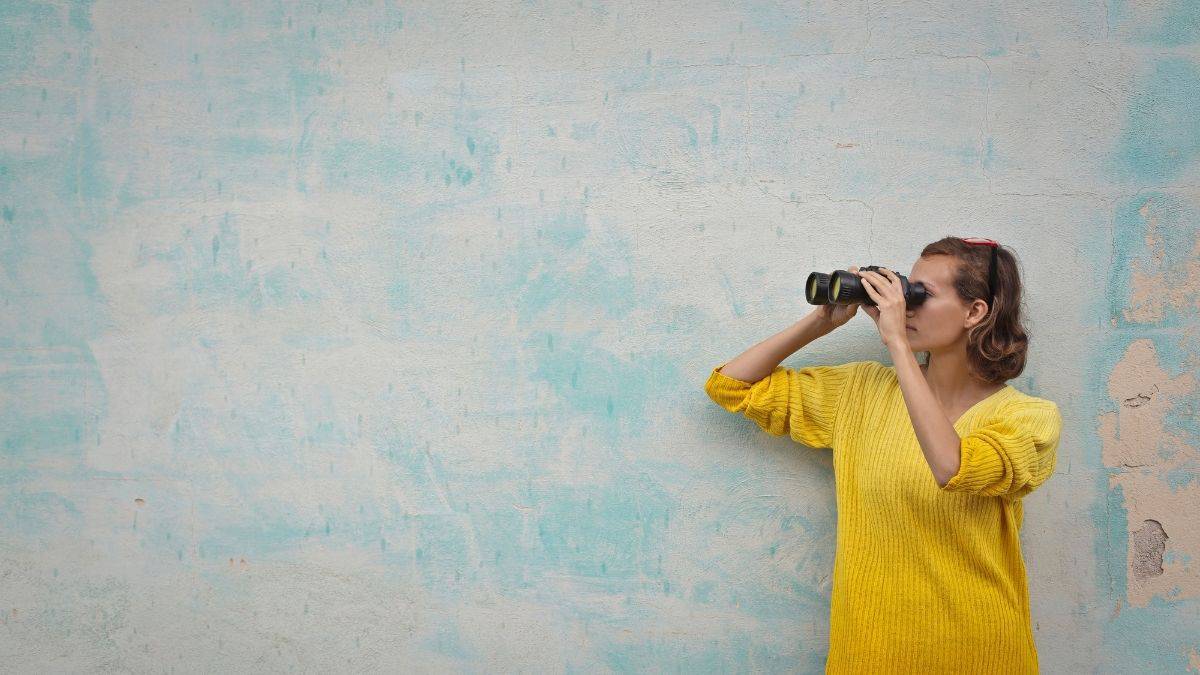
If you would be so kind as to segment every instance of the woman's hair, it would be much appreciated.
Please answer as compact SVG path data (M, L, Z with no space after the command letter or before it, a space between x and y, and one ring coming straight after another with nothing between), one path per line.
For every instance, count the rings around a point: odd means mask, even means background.
M967 338L967 363L973 376L990 384L1000 384L1021 374L1025 366L1028 338L1022 319L1022 286L1017 260L1010 250L1001 245L996 248L997 286L994 304L988 296L988 270L992 251L990 246L966 243L961 237L947 236L926 246L920 256L949 255L958 261L953 285L959 297L967 304L977 298L989 303L989 311L985 318L970 329ZM926 352L926 364L930 357Z

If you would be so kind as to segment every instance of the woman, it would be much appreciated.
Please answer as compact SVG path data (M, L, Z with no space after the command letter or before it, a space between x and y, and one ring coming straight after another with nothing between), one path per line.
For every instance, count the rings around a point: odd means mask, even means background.
M946 237L925 247L909 278L927 287L925 302L907 309L898 277L890 270L860 272L853 267L876 306L865 306L890 354L894 367L871 361L791 369L777 364L803 346L849 321L858 305L823 305L787 329L713 370L705 386L709 396L726 410L743 414L771 434L784 435L813 448L832 448L838 515L827 673L856 672L1037 673L1038 659L1031 628L1026 575L1019 537L1023 514L1021 500L1053 474L1062 421L1055 402L1028 395L1005 383L1024 370L1027 341L1021 318L1021 280L1014 255L991 240ZM925 364L918 363L913 352L926 352Z

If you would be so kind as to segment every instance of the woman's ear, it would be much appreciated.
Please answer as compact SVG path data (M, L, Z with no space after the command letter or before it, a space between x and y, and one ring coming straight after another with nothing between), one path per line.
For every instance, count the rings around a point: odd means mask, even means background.
M970 329L982 321L986 316L989 310L987 303L979 298L973 300L965 320L965 328Z

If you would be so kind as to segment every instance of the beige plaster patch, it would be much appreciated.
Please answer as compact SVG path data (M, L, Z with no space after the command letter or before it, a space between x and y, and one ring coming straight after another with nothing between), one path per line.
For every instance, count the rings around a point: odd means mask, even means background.
M1194 395L1197 381L1191 372L1173 378L1161 368L1152 340L1140 339L1131 343L1111 374L1108 383L1110 397L1119 405L1117 411L1099 416L1104 466L1118 470L1110 476L1109 489L1122 488L1127 512L1128 552L1127 604L1136 607L1145 606L1154 595L1169 601L1200 597L1200 530L1192 525L1200 511L1200 480L1192 481L1172 491L1166 476L1175 469L1186 470L1197 465L1200 453L1187 442L1186 436L1166 427L1164 418L1180 401Z

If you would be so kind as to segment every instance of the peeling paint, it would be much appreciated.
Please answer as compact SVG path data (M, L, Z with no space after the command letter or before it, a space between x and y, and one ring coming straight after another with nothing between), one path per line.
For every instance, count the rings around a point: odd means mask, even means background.
M1146 520L1142 527L1132 533L1131 541L1133 550L1132 565L1134 576L1141 579L1162 574L1163 553L1168 537L1159 522L1154 520Z
M1193 561L1200 556L1200 533L1192 524L1200 508L1200 483L1173 484L1169 476L1178 471L1194 475L1200 454L1187 433L1164 423L1172 409L1196 399L1197 382L1191 371L1173 377L1162 368L1152 339L1135 340L1112 372L1109 382L1109 396L1119 404L1117 412L1101 414L1099 433L1103 441L1102 452L1105 465L1114 469L1109 478L1110 487L1121 486L1127 515L1129 539L1128 557L1131 573L1126 600L1133 607L1146 607L1152 595L1175 601L1200 598L1200 567ZM1163 563L1164 551L1188 554Z

